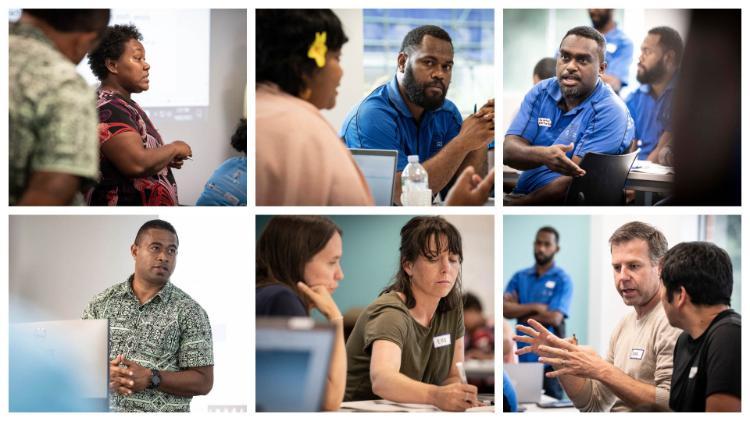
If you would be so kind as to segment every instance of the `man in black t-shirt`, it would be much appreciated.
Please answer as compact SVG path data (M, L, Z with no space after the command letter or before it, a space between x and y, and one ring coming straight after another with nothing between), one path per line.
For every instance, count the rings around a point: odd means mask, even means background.
M665 254L661 263L662 301L670 325L685 330L678 339L674 352L674 363L670 394L670 407L673 411L690 412L741 412L741 316L729 307L733 284L732 262L727 252L713 244L703 242L679 243Z

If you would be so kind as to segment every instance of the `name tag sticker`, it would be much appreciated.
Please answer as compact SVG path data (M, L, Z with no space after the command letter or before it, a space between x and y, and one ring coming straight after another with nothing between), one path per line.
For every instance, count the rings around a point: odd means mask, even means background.
M698 366L692 366L689 372L689 379L690 379L694 378L697 373L698 369Z
M629 359L638 360L642 360L644 355L645 351L644 349L640 349L634 348L633 350L632 348L630 355L629 354Z
M545 287L551 289L555 287L556 283L555 281L550 281L552 280L545 282Z
M552 123L551 120L552 119L539 117L538 120L538 126L543 127L551 127Z
M439 348L443 347L448 346L451 344L451 339L450 334L443 334L445 335L436 336L433 338L434 348Z

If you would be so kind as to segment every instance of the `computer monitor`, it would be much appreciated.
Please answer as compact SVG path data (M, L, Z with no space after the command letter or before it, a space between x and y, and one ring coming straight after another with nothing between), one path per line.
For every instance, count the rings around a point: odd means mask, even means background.
M319 324L308 318L257 318L256 326L256 412L308 412L321 411L335 336L335 327L327 324Z
M9 407L11 412L106 412L109 408L109 324L107 320L63 320L10 324L9 393Z
M376 206L389 206L393 205L393 196L398 152L394 150L364 149L350 149L351 152L356 162L363 174L369 186L375 200Z
M544 369L542 363L519 363L517 364L504 364L502 369L507 373L516 392L517 399L519 403L539 403L542 397Z

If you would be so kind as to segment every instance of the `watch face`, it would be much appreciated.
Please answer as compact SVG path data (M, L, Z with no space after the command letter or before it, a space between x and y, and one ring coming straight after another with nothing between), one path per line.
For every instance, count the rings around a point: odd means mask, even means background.
M158 371L156 370L152 370L151 384L150 387L152 388L156 388L159 386L160 382L160 375Z

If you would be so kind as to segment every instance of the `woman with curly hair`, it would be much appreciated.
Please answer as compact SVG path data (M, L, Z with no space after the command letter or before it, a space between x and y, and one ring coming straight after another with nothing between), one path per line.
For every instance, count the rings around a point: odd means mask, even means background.
M178 140L165 145L160 135L147 115L130 95L149 90L149 65L146 61L146 53L142 42L142 36L134 25L114 25L106 30L99 45L88 55L90 68L101 83L97 91L97 105L99 116L100 167L101 171L99 184L86 196L89 205L148 205L169 206L178 205L177 187L171 168L181 168L184 160L192 155L191 147L186 143Z

